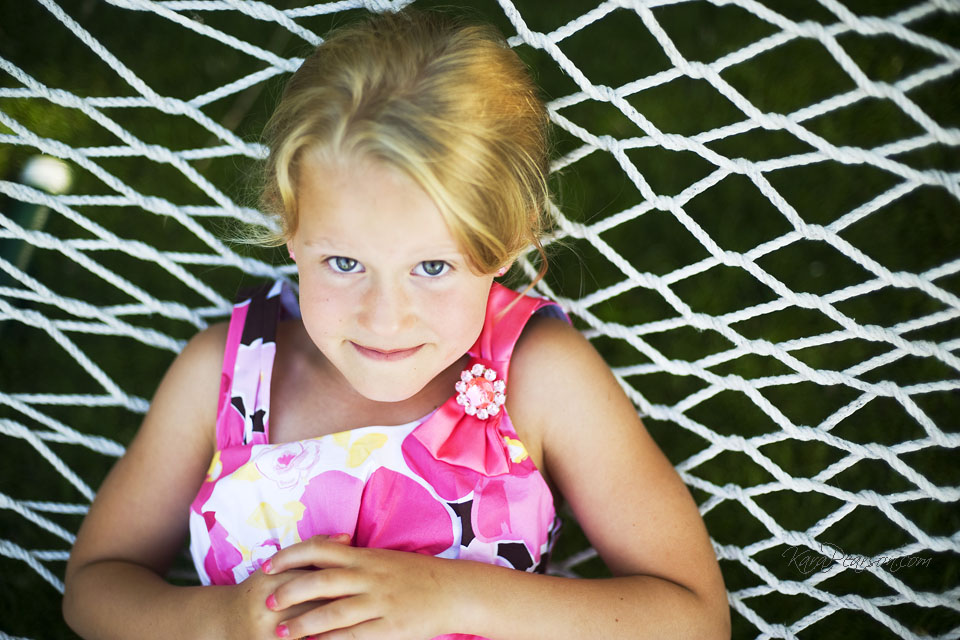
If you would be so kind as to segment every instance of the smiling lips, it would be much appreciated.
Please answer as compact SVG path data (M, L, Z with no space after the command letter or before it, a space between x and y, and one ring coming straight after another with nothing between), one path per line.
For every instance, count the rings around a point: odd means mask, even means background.
M415 354L423 346L422 344L412 348L392 350L381 350L362 346L354 342L350 342L360 354L373 360L390 361L401 360L409 357Z

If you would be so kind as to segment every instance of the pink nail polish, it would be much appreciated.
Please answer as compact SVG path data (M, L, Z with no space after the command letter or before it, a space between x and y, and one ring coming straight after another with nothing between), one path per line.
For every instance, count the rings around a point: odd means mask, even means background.
M278 638L288 638L290 634L289 628L285 625L281 624L276 627L275 633Z
M261 566L261 570L265 573L269 574L272 570L272 566L271 559L267 559Z
M278 604L274 594L270 594L266 600L266 606L271 610L275 610L278 608Z

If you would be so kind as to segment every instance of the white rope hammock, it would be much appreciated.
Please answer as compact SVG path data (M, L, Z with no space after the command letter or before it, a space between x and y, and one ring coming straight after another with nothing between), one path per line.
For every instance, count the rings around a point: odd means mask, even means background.
M526 58L548 61L546 75L569 89L548 104L562 142L554 168L562 182L584 174L582 191L555 210L559 237L580 256L560 250L538 292L561 302L610 362L626 391L696 497L722 564L738 638L822 637L835 628L906 638L960 638L960 482L954 469L960 440L960 218L958 38L937 24L960 25L960 0L907 1L884 17L857 15L837 0L821 0L802 18L769 0L607 0L547 28L528 20L536 3L499 0L486 8ZM210 85L202 94L179 98L170 79L143 66L76 7L40 0L28 8L52 24L50 38L83 42L88 58L60 60L64 72L53 80L0 47L0 167L8 169L0 190L0 322L5 376L0 391L0 468L0 585L6 597L40 602L56 618L68 549L98 484L144 414L153 385L192 332L226 316L238 280L290 276L292 269L271 264L271 253L235 249L217 237L227 219L263 222L261 213L243 204L237 177L265 153L251 135L237 133L226 106L275 89L300 64L279 33L303 51L321 41L316 26L339 11L398 9L408 1L348 0L284 10L251 0L108 0L96 10L158 28L218 52L177 73L209 75ZM614 23L631 25L636 36L611 44L597 36L597 56L615 56L626 69L641 41L657 45L665 65L609 87L598 60L584 61L570 51ZM719 33L734 43L703 61L693 60L675 15L715 15ZM656 101L691 85L691 96L723 96L718 112L674 105L687 116L680 129L654 125ZM596 552L574 542L559 550L551 571L563 575L595 575ZM849 142L835 122L866 108L882 108L875 140ZM122 90L116 95L80 92L70 77L88 64ZM860 62L865 47L901 62L887 77ZM823 169L833 184L811 181L801 190L781 176ZM0 621L0 639L30 632L14 619ZM191 199L155 189L158 173ZM589 175L616 172L610 194ZM816 83L805 90L790 70L803 68ZM774 108L780 96L801 95L805 104ZM693 173L672 173L676 157L688 158ZM917 224L881 222L908 210ZM64 165L76 176L78 189L67 190ZM164 142L152 135L156 130L184 132ZM777 72L746 73L776 59ZM16 177L33 155L49 156ZM751 154L743 140L759 140L763 151ZM744 85L742 77L765 77L764 86ZM637 55L638 70L657 66ZM15 592L11 571L28 592ZM31 258L9 248L30 247Z

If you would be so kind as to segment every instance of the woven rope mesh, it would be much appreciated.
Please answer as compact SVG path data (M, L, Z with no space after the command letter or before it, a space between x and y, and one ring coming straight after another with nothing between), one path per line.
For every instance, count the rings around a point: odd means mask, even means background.
M608 362L698 502L724 570L736 638L960 637L960 476L956 463L960 432L960 2L643 0L549 2L493 0L470 5L503 30L542 85L556 130L554 176L557 226L549 274L537 291L560 301ZM27 0L0 8L0 434L0 638L68 636L57 621L64 566L76 529L105 473L133 435L166 366L193 332L224 317L240 282L294 275L281 254L225 243L230 220L262 221L255 207L257 137L286 77L329 28L361 10L387 11L407 3L351 0L306 6L232 0L64 2ZM570 517L551 570L562 575L603 576L607 572Z

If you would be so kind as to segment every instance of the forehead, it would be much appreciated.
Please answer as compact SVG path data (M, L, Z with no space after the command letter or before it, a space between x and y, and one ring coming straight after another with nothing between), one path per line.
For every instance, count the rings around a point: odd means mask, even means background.
M354 159L332 162L314 154L307 154L301 164L297 181L298 225L296 235L298 240L308 245L334 245L355 250L371 250L389 254L409 252L440 251L459 253L459 249L438 207L420 185L404 172L386 163L369 159Z

